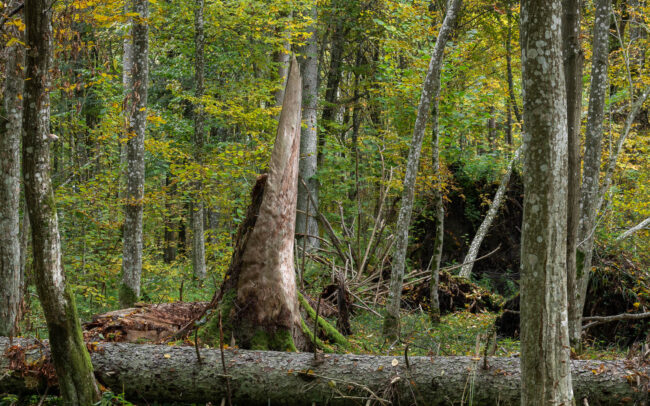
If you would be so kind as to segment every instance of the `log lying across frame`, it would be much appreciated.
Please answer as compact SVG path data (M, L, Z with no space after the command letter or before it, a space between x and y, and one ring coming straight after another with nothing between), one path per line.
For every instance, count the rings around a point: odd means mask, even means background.
M367 404L368 399L373 404L396 404L398 398L400 404L443 405L468 403L471 396L473 405L519 405L520 375L518 358L488 358L488 368L484 369L484 359L467 357L408 357L408 366L403 355L398 357L343 354L323 355L316 361L311 353L266 352L229 349L225 351L226 372L223 371L219 350L205 349L200 351L201 362L197 362L197 353L193 347L112 343L102 343L91 346L93 364L97 378L102 384L137 404L144 404L155 401L217 404L228 397L226 379L229 380L233 405L256 405ZM588 405L647 404L650 399L648 388L649 364L623 360L613 361L573 361L572 370L576 399L588 399ZM7 338L0 337L0 393L32 394L45 391L45 378L25 369L49 370L38 362L46 348L34 344L34 340L14 339L12 348Z

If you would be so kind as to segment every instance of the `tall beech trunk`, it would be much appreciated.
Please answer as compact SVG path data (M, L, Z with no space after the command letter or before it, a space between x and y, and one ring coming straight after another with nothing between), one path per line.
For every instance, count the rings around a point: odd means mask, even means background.
M203 15L205 0L196 0L195 11L195 84L196 88L195 95L198 104L195 106L194 129L195 158L198 165L202 166L204 162L204 147L205 131L204 127L205 115L204 108L200 100L203 96L204 92L204 45L205 41L204 28L204 20ZM204 206L201 194L202 185L199 180L196 184L194 204L192 206L192 216L193 238L192 261L194 277L199 280L205 279L206 275L205 252L204 225Z
M122 272L122 280L119 293L119 299L122 307L130 307L137 301L140 295L140 281L142 269L142 221L145 177L144 146L147 112L148 60L148 0L132 0L132 11L139 16L133 18L132 28L133 46L133 56L130 93L126 104L129 117L127 149L127 191L124 209L125 215Z
M220 292L219 312L223 313L226 338L231 333L240 347L256 349L285 350L307 349L309 345L304 336L299 310L293 257L297 194L301 120L301 97L302 86L298 64L294 57L291 65L276 138L267 175L262 175L258 180L252 194L252 202L248 209L247 216L238 229L232 260ZM207 330L211 338L219 336L219 319L214 316Z
M476 259L482 242L488 232L490 227L500 208L515 165L519 158L522 148L520 147L515 153L509 164L505 174L504 174L486 215L483 220L471 243L467 254L464 260L464 264L461 269L459 275L465 278L469 278L472 271L474 262Z
M121 199L126 196L126 189L128 173L127 170L128 161L127 156L127 142L129 138L128 134L130 111L130 97L129 97L132 87L133 48L132 27L132 19L128 18L127 27L123 41L122 60L122 66L123 104L123 124L124 131L119 142L120 152L120 189L118 193ZM124 9L124 13L129 13L129 2L125 0Z
M379 397L396 405L447 405L468 404L490 406L496 405L509 406L520 404L521 377L518 358L487 358L488 369L483 369L483 360L470 357L439 357L409 356L407 365L402 357L343 354L329 354L316 363L313 354L225 349L224 356L226 371L222 369L219 349L200 349L202 362L198 362L195 348L188 346L163 346L116 343L101 343L92 354L92 360L99 381L116 393L124 393L126 399L141 404L158 402L167 403L207 403L218 404L229 397L226 376L230 377L231 398L235 405L321 405L380 404ZM627 360L609 361L570 361L576 397L590 405L640 405L650 400L646 385L650 369L647 365L635 366ZM10 372L8 354L9 340L0 336L0 392L24 394L43 393L46 384L40 375L24 377L20 372ZM32 346L25 350L26 362L42 365L41 346ZM16 343L26 348L35 342L17 338Z
M432 168L436 177L436 182L433 194L434 212L433 216L435 221L436 227L431 264L430 297L430 304L429 315L432 322L436 323L440 321L441 312L438 292L439 284L439 276L444 238L444 220L445 214L444 210L442 182L440 168L440 145L439 116L439 97L434 97L432 103L432 113L431 117L432 127Z
M304 123L304 127L301 132L300 155L300 166L299 173L307 185L305 189L301 182L298 187L298 196L296 226L296 233L318 237L319 231L316 216L319 207L310 204L309 193L318 206L319 183L315 177L318 166L318 138L317 123L318 91L318 42L316 26L317 16L317 8L315 4L310 11L309 16L314 21L307 29L309 35L304 46L299 51L303 84L302 93L302 119ZM308 237L306 246L308 250L318 248L320 244L318 238ZM302 242L299 242L299 247L303 246ZM301 241L302 236L297 240Z
M396 231L395 255L391 273L390 290L384 321L383 332L384 336L393 339L399 337L400 329L400 307L403 279L408 241L408 234L413 206L415 187L415 183L419 165L422 143L432 100L439 97L441 74L445 46L453 28L461 7L462 0L451 0L434 48L423 86L411 143L403 185L402 204L399 212Z
M0 58L4 59L5 79L3 86L3 103L0 107L0 282L0 335L14 336L16 324L20 316L20 307L22 299L22 282L21 251L19 234L20 224L19 210L20 206L20 141L22 133L22 107L24 52L22 44L17 44L0 51ZM18 30L12 30L8 33L13 36L19 36Z
M563 0L563 12L562 29L564 64L567 98L568 161L568 189L567 212L567 290L571 296L577 290L577 267L576 254L580 213L580 193L581 172L580 139L582 104L582 89L583 55L580 40L581 0ZM579 346L581 331L581 320L575 320L576 313L576 300L569 300L568 305L570 342L573 347Z
M562 0L523 0L521 6L522 81L524 88L524 131L525 137L523 178L525 191L521 249L521 278L520 282L521 302L520 319L521 333L522 405L572 405L574 401L571 376L567 312L566 261L567 179L567 114L566 91L563 67L561 28Z
M24 88L23 141L23 175L27 205L31 222L35 283L47 324L53 359L64 403L68 405L90 405L98 401L98 393L94 378L92 365L84 342L72 292L65 282L55 201L50 176L50 144L54 138L50 134L50 104L49 91L51 87L50 75L52 52L51 2L47 0L25 0L26 44L27 48L25 89Z
M573 305L568 309L573 312L569 315L572 330L574 334L571 338L575 341L574 345L579 347L583 313L591 267L596 220L599 209L601 155L604 114L608 83L609 25L611 14L611 0L597 0L594 25L592 66L589 103L587 120L582 185L580 199L580 214L578 234L576 276L576 288L571 297Z

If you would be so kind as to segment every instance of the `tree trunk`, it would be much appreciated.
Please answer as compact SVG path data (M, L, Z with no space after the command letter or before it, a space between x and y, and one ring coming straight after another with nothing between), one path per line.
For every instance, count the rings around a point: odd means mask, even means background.
M567 96L568 163L568 189L567 212L567 289L571 296L577 290L577 266L576 255L580 209L580 198L579 191L581 179L580 136L582 107L582 77L583 57L580 39L580 0L563 0L563 14L562 27L564 66ZM574 347L579 346L581 335L581 321L576 319L576 300L569 300L568 304L570 344Z
M176 259L178 242L179 238L178 225L173 220L174 216L172 212L174 207L171 201L176 194L176 183L172 180L172 176L168 171L165 177L165 205L163 243L163 261L168 264L172 262Z
M444 21L437 38L423 86L411 143L403 185L402 204L399 212L396 230L395 256L391 274L390 291L387 306L387 313L384 319L384 325L383 332L386 337L393 339L398 338L400 331L400 307L402 287L408 241L408 233L413 205L415 188L415 183L419 165L422 143L432 100L439 97L441 74L445 46L453 28L461 6L461 0L451 0Z
M439 116L439 98L434 96L433 101L431 121L432 121L432 167L436 179L436 183L433 195L434 205L434 218L436 226L431 264L430 297L430 304L429 315L432 322L436 323L440 321L441 312L438 292L440 267L442 256L444 237L444 210L442 182L440 168L440 135L438 122Z
M508 90L510 101L510 105L512 106L517 122L522 124L522 119L515 94L514 87L514 79L512 69L512 28L511 23L512 13L512 9L511 1L509 0L507 6L507 19L508 25L506 43L506 58L507 74Z
M5 77L3 94L3 104L0 108L0 282L0 335L13 336L15 332L16 324L20 316L20 307L22 300L22 282L21 251L19 234L20 224L19 210L20 206L20 141L22 133L22 107L24 52L22 44L17 44L0 51L0 58L4 59ZM10 30L9 36L19 36L18 30Z
M194 128L195 158L199 166L203 166L204 160L203 155L205 134L204 125L205 117L204 108L200 99L204 96L204 44L205 40L204 29L204 20L203 15L205 0L196 0L195 13L195 80L197 104L195 107ZM196 184L196 193L192 211L193 242L192 261L194 277L199 280L205 279L206 275L204 228L204 206L201 194L202 184L200 180Z
M101 343L91 355L99 381L117 393L124 392L126 399L141 403L218 403L229 396L225 377L229 377L233 404L244 405L350 405L356 400L360 404L380 404L379 399L392 401L396 404L442 405L459 404L488 405L516 405L520 403L520 374L518 358L488 358L488 369L483 369L483 360L469 357L433 357L409 356L407 365L402 357L338 354L325 355L320 362L315 362L312 353L267 352L230 349L224 350L225 371L223 371L219 349L201 349L200 354L202 362L198 362L195 348L186 346L163 346L117 343ZM590 406L605 405L641 404L650 400L646 387L650 367L627 367L629 361L571 361L576 397L587 401ZM18 372L9 373L9 340L0 337L0 360L0 392L27 394L43 391L45 386L41 375L25 378ZM41 347L33 345L25 351L25 361L42 365ZM26 349L33 341L21 339L15 341Z
M521 333L522 405L572 405L574 401L571 379L567 310L566 264L567 176L567 110L560 26L562 11L561 0L523 0L521 9L522 80L524 87L524 131L525 137L523 178L525 191L521 249Z
M123 249L122 278L119 295L120 304L124 307L130 307L137 301L140 295L140 280L142 268L142 221L145 177L144 146L147 112L148 60L148 0L132 0L133 12L139 15L133 19L132 29L133 43L133 61L131 79L132 86L127 104L127 113L129 117L127 151L128 166L127 181L127 190L125 206L124 240Z
M318 211L318 202L319 184L315 177L318 165L318 143L317 120L318 94L318 42L316 26L317 16L317 7L314 5L309 13L314 22L306 29L310 35L305 44L299 51L301 55L300 60L303 81L302 96L302 119L305 126L301 132L300 155L300 175L307 185L306 190L301 183L298 187L298 196L296 224L296 232L318 237L319 233L318 224L315 215ZM307 237L307 249L311 250L321 246L317 237ZM310 203L309 194L311 194L316 207ZM298 238L300 248L302 247L301 238ZM306 215L308 206L310 215Z
M253 198L245 220L240 226L236 237L233 257L220 293L219 312L223 314L225 330L233 335L239 346L245 348L278 350L282 351L308 348L302 329L298 303L293 256L296 210L301 122L301 80L298 65L294 57L291 66L276 138L268 173L259 178L253 192ZM221 319L214 316L207 328L210 338L219 337Z
M46 321L52 350L52 355L64 402L68 405L92 405L98 398L98 393L89 356L84 342L72 292L66 285L62 263L60 241L56 208L50 176L50 144L54 138L50 133L50 104L49 91L51 87L50 75L52 51L51 3L46 0L25 0L26 45L28 50L26 61L26 76L24 98L23 131L23 175L27 205L31 222L35 279L37 290Z
M477 257L481 244L488 232L490 227L500 208L514 167L519 158L522 148L520 147L515 153L509 164L506 172L502 178L493 200L490 205L489 209L470 245L468 253L463 262L464 264L460 271L459 276L466 278L470 277L476 257Z
M124 133L119 141L120 155L120 189L118 193L120 198L126 197L126 188L128 176L127 168L128 164L127 153L127 143L129 138L128 134L130 110L130 94L132 87L133 51L132 24L132 20L130 17L127 22L127 29L123 41L122 65L123 103L123 123ZM124 8L124 13L130 13L128 2L129 1L125 1Z
M281 107L283 102L289 69L289 67L291 56L291 45L288 32L282 32L281 34L285 39L282 44L282 47L274 52L272 59L277 69L278 78L280 82L280 86L273 92L275 101L275 107ZM280 15L284 17L286 15L282 14ZM278 113L277 119L279 119L279 115Z
M597 0L596 6L593 41L592 69L586 134L582 184L580 202L581 209L578 233L576 276L576 288L570 299L575 303L569 309L573 311L569 317L575 336L571 339L578 340L575 344L579 347L583 313L591 267L596 219L599 210L601 154L605 103L608 86L609 25L611 14L611 0Z

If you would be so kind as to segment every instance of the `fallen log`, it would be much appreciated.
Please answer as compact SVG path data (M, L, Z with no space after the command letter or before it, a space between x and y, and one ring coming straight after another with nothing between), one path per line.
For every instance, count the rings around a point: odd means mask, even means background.
M230 380L232 404L263 405L348 404L365 404L369 399L375 404L412 404L443 405L472 401L473 405L519 405L520 382L519 359L488 357L488 369L483 369L483 358L457 357L400 357L344 354L322 355L316 359L311 353L268 352L231 349L225 350L225 372L222 366L219 350L205 349L200 351L201 362L197 361L196 348L184 346L141 345L124 343L89 343L95 373L99 382L137 404L148 402L217 403L228 397L226 379ZM621 361L572 361L574 392L578 399L587 399L589 405L645 404L649 401L648 380L650 365ZM7 338L0 337L0 393L26 394L44 391L52 373L47 367L47 347L28 339L14 339L12 347Z

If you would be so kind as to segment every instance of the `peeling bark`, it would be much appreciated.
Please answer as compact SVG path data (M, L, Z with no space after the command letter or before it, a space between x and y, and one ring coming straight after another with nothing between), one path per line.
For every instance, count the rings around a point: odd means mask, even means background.
M140 295L140 280L142 269L142 223L145 175L144 146L147 112L148 64L148 0L132 0L132 11L139 15L133 18L132 30L133 44L133 60L131 78L131 87L129 97L127 114L129 115L127 150L127 187L126 200L124 208L125 214L122 272L122 282L120 288L119 300L123 307L128 307L137 301Z
M22 288L23 280L20 240L19 236L20 222L19 210L20 206L20 143L22 127L22 107L24 50L22 45L18 44L0 50L0 58L4 59L5 79L2 93L3 97L3 103L0 107L0 282L0 335L10 336L14 335L17 321L20 317L20 305L22 301ZM13 30L9 34L15 36L21 35Z
M25 7L26 41L27 49L25 86L23 124L23 174L26 198L32 232L35 283L45 317L52 349L52 355L64 403L68 405L90 405L97 401L98 393L94 378L92 365L83 338L73 296L65 281L61 255L61 248L56 208L50 175L50 100L49 93L51 86L50 74L52 55L52 15L50 0L26 0Z
M522 405L571 405L574 401L570 369L566 282L567 158L567 115L566 90L563 67L561 33L562 0L523 0L521 10L522 81L524 88L524 135L525 153L523 177L525 191L521 251L521 329Z
M228 349L224 351L226 371L222 370L219 350L203 348L200 352L202 363L197 362L196 350L192 347L142 345L117 343L103 343L95 347L92 358L98 380L117 393L122 393L133 402L219 403L228 396L225 380L229 377L233 404L248 405L307 405L311 404L348 405L353 401L348 396L353 396L361 404L379 404L378 399L384 399L395 404L444 405L469 403L468 382L473 382L472 405L520 405L520 371L518 358L487 358L488 369L482 369L483 360L469 357L435 357L409 356L407 365L402 357L377 356L346 354L327 354L318 362L314 362L313 354L253 351ZM647 388L648 366L635 366L629 361L570 361L576 397L592 406L641 404L650 400ZM31 393L45 388L40 375L23 377L18 373L8 373L8 360L5 354L10 344L6 338L0 338L0 392ZM41 346L33 346L26 353L26 362L37 361L41 355ZM34 341L17 340L24 348Z
M293 256L296 210L301 122L301 95L302 85L298 65L294 57L291 66L276 138L267 176L260 177L253 191L253 199L245 220L238 231L232 261L221 290L219 310L226 320L225 326L230 330L241 347L259 349L289 350L306 349L309 343L305 339L302 329L295 278ZM219 331L212 321L208 329L215 333Z
M399 212L396 230L395 257L391 272L390 291L384 321L383 333L386 337L396 339L400 334L400 320L399 316L402 286L405 267L409 228L413 206L416 179L419 166L422 143L427 121L429 117L432 99L439 97L440 89L441 71L446 43L451 34L461 7L462 0L451 0L444 20L436 41L423 86L411 143L403 185L402 204Z

